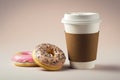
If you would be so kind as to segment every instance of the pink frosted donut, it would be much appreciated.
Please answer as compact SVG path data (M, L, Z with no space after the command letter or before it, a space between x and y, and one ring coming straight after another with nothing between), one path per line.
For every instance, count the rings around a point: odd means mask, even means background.
M32 56L32 52L30 51L25 51L23 52L18 52L17 54L12 57L12 60L16 66L21 66L26 67L33 66L37 66L36 62L35 64L33 59Z

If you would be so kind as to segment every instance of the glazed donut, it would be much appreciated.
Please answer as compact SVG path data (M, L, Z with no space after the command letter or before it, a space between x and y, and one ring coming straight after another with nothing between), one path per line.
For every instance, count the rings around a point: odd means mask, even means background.
M32 57L32 52L30 51L26 51L22 52L19 52L15 54L12 58L12 60L16 66L26 67L30 67L37 66L37 65L34 61Z
M44 43L39 45L34 49L32 56L33 56L33 60L40 66L47 70L60 70L62 67L64 63L66 58L62 50L56 46L48 43Z

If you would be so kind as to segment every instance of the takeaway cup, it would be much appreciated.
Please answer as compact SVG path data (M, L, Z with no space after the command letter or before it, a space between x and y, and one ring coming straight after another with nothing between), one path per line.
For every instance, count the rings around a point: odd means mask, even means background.
M64 17L63 17L61 22L64 23L65 35L67 48L68 56L70 61L70 65L72 68L81 69L90 69L95 67L95 63L97 54L98 38L99 34L99 30L100 18L98 13L88 12L70 12L72 13L68 13L64 14Z

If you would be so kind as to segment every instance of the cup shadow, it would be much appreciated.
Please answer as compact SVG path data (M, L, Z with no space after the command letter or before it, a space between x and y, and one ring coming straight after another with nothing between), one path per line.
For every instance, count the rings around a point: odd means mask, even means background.
M95 68L91 70L106 72L115 72L120 73L120 65L108 65L100 64L96 64ZM52 72L57 72L66 71L77 70L79 69L74 69L69 66L71 65L65 64L62 69L57 71L53 71ZM44 71L51 72L51 71L47 70L46 70L42 68L40 70ZM81 68L81 70L82 70L82 69Z
M101 71L114 72L119 72L120 74L120 65L108 65L96 64L96 67L92 70Z

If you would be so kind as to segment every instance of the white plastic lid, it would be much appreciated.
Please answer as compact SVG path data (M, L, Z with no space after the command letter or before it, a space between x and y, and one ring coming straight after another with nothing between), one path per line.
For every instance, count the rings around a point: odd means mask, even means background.
M100 22L99 14L98 13L86 12L71 12L73 13L68 13L64 14L64 18L62 19L62 23L72 24L76 24L87 23L93 23Z

